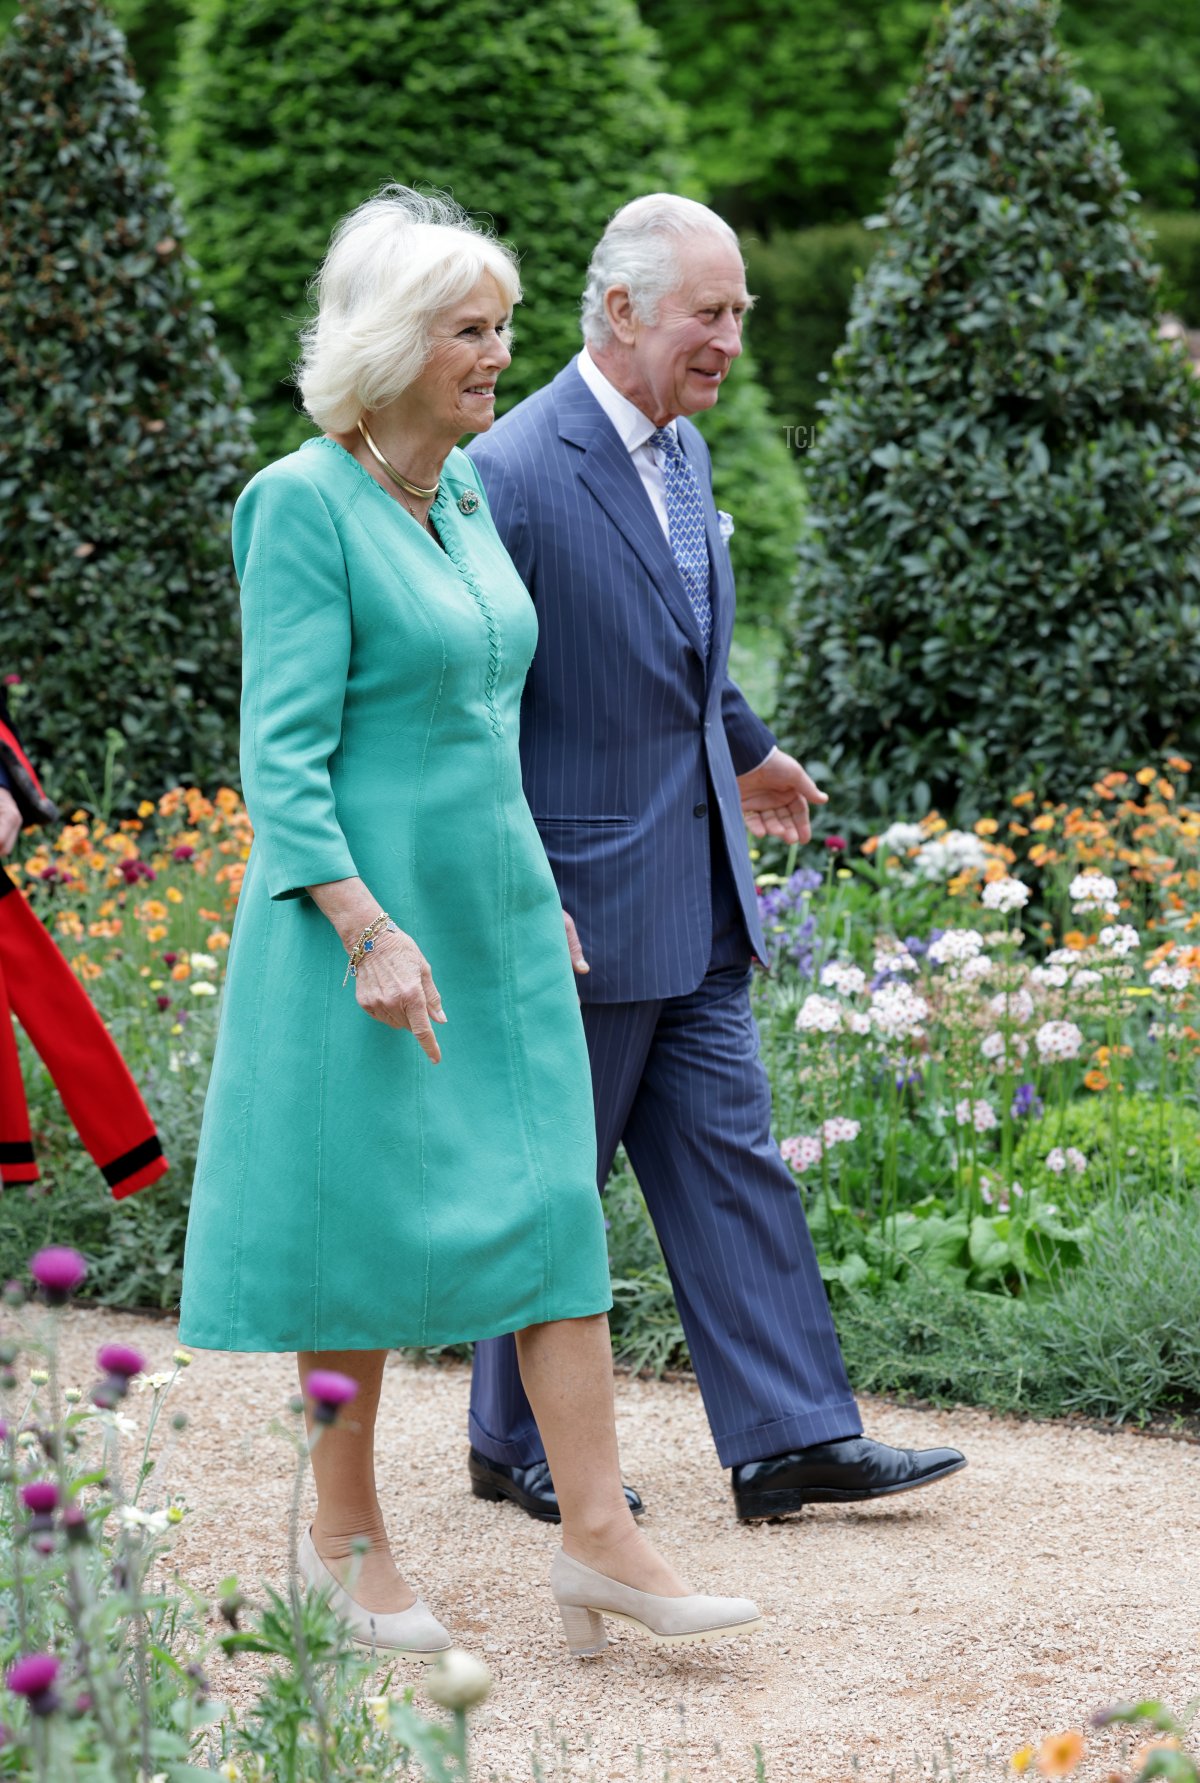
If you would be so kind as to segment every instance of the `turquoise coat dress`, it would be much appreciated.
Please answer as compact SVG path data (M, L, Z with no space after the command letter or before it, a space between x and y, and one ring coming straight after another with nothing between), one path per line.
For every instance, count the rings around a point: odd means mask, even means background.
M320 437L256 475L238 502L232 528L244 623L242 778L255 836L236 915L185 1246L180 1340L200 1347L252 1351L434 1345L492 1336L543 1321L595 1314L611 1306L586 1046L556 887L522 790L518 742L519 703L538 632L534 607L494 529L476 470L460 450L451 451L432 510L440 545L337 443ZM303 888L357 875L428 959L449 1020L437 1030L443 1061L434 1067L409 1034L373 1020L358 1007L339 936Z

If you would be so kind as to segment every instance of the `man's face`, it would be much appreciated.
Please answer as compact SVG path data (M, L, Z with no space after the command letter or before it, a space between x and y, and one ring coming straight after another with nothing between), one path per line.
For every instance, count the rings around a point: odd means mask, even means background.
M631 371L642 395L632 399L660 426L671 419L713 407L718 398L720 385L742 348L742 324L749 302L741 256L735 246L715 236L699 235L684 239L678 248L679 284L662 300L656 320L650 325L632 317Z

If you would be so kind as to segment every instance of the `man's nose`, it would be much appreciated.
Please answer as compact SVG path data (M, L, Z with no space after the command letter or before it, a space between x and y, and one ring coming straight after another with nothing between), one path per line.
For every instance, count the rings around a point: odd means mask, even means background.
M715 343L731 359L737 358L743 351L741 322L730 312L722 318Z

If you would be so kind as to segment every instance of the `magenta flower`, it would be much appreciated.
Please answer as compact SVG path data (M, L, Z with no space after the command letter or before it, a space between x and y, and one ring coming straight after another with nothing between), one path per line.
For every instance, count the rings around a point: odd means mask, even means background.
M53 1687L60 1671L59 1661L49 1654L32 1654L19 1659L9 1670L6 1681L9 1692L26 1698L31 1712L41 1715L50 1714L59 1704Z
M171 1008L171 1001L170 997L159 994L156 998L157 1007L159 1011L165 1011Z
M848 841L841 835L830 835L824 839L824 847L831 852L842 853L846 851Z
M35 1480L27 1483L20 1488L20 1497L27 1510L39 1515L46 1515L54 1511L59 1502L59 1491L57 1486L52 1480Z
M145 1371L145 1361L139 1352L127 1346L119 1344L106 1344L97 1351L97 1364L108 1376L115 1376L127 1382L131 1378Z
M358 1391L358 1385L352 1378L335 1371L323 1370L314 1370L306 1377L305 1388L314 1405L314 1417L316 1422L326 1424L334 1422L342 1406L352 1401Z
M42 1290L45 1298L51 1305L63 1305L87 1276L87 1266L84 1258L76 1249L64 1246L49 1246L36 1253L29 1264L31 1274Z
M195 854L195 849L191 845L181 844L173 850L172 859L177 862L184 863L192 860Z

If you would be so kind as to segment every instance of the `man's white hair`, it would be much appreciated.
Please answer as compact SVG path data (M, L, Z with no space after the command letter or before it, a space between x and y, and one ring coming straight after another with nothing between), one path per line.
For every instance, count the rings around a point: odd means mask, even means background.
M432 323L438 313L462 301L487 273L492 275L509 306L520 300L521 291L515 256L448 197L422 194L402 185L390 185L342 219L334 231L327 255L310 289L316 312L301 332L301 355L295 374L305 410L320 429L337 434L352 431L363 413L383 408L415 380L427 361Z
M675 194L655 193L631 201L613 215L592 255L581 306L582 332L587 343L604 346L613 336L605 306L605 294L614 287L627 289L634 313L641 322L653 325L664 297L680 283L679 246L683 239L707 234L726 241L741 253L736 233L718 214L696 201Z

